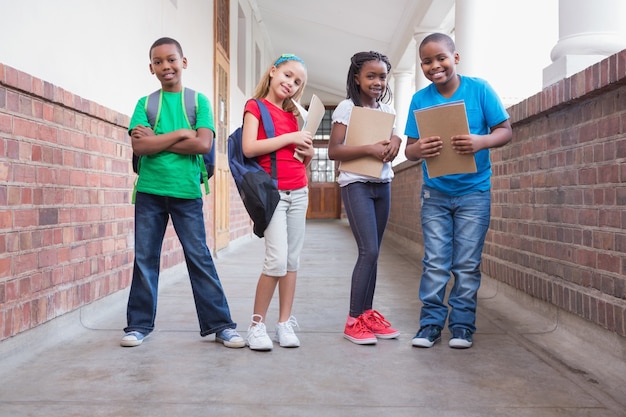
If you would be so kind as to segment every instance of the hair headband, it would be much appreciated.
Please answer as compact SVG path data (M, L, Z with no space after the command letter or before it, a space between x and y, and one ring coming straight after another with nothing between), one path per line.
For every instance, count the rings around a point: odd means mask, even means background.
M287 61L296 61L302 64L306 69L306 66L303 60L299 57L294 54L282 54L276 61L273 66L277 66Z

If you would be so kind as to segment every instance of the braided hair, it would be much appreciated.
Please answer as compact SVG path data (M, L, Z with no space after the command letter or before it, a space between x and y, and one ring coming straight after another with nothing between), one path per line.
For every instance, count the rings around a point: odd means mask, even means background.
M363 107L360 98L360 87L356 83L355 78L359 73L366 62L373 61L380 61L386 64L388 74L391 70L391 64L387 56L375 51L371 51L367 52L358 52L351 57L351 62L348 73L346 86L347 94L347 98L352 100L355 106ZM385 90L381 96L377 100L388 104L392 98L392 93L388 83L385 86Z

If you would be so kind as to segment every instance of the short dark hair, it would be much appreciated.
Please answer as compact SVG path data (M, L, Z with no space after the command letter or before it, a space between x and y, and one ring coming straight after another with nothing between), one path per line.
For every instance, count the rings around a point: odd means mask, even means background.
M151 45L149 52L149 58L151 58L151 53L153 49L159 46L164 45L175 45L181 57L185 56L183 54L182 47L179 42L172 38L167 37L163 37L158 39Z
M452 53L456 52L456 47L454 42L452 38L448 35L441 33L432 33L424 38L420 44L419 51L421 52L422 47L428 43L433 42L438 42L445 43L450 52Z

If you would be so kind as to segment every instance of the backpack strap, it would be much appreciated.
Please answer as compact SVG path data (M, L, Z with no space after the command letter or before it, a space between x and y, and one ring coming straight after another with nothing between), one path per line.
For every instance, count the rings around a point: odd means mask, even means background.
M182 105L185 110L186 121L191 129L194 129L197 121L198 97L198 93L192 89L183 87L182 101ZM210 193L208 181L208 174L203 155L198 154L197 157L201 170L202 182L204 185L206 195Z
M198 95L195 90L187 88L183 88L183 93L181 96L181 103L182 107L185 111L186 120L190 129L194 129L197 119ZM160 116L162 101L162 88L150 94L146 99L145 106L146 115L149 123L153 129L157 126Z
M182 97L183 103L182 103L187 119L187 121L191 129L194 129L196 124L197 119L198 97L197 92L192 89L186 88L183 87L183 92Z
M272 118L267 107L263 104L261 100L255 99L259 108L263 125L264 127L267 138L271 138L275 137L275 132ZM277 186L277 173L276 152L272 152L270 155L271 167L271 176L274 180Z
M145 104L145 110L150 126L154 129L157 124L159 119L162 101L162 91L163 90L159 89L150 94L147 98Z
M183 108L187 123L190 129L194 129L197 121L198 97L198 93L192 89L183 87L183 93L181 96L181 104ZM161 111L162 99L162 88L150 94L147 98L145 104L145 110L148 121L154 131L159 121ZM208 182L208 173L205 165L203 156L199 154L197 156L201 169L201 173L205 189L205 195L210 193ZM141 157L139 157L137 163L137 171L138 173L141 162Z

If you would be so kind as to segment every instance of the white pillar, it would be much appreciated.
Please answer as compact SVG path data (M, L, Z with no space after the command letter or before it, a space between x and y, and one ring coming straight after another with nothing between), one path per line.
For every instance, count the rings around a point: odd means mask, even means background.
M424 75L421 66L421 62L420 58L419 49L420 45L424 38L434 32L416 32L413 36L416 42L415 49L416 47L415 54L415 77L414 81L415 87L415 92L427 86L430 82Z
M490 7L489 1L486 3L482 0L463 0L455 2L455 33L454 35L456 48L460 55L460 61L457 67L457 73L469 76L474 76L485 77L485 74L479 70L477 63L486 47L482 42L481 38L485 26L488 22L483 16L481 9L483 7Z
M397 71L393 73L393 87L394 107L396 114L395 124L396 128L395 131L397 135L404 139L397 157L394 161L394 165L405 160L404 151L406 143L404 132L411 99L416 90L414 86L413 77L414 73L411 71Z
M581 71L605 58L626 48L626 26L623 21L626 16L626 2L622 0L559 0L559 40L551 53L552 64L545 68L543 72L543 86L545 87Z

